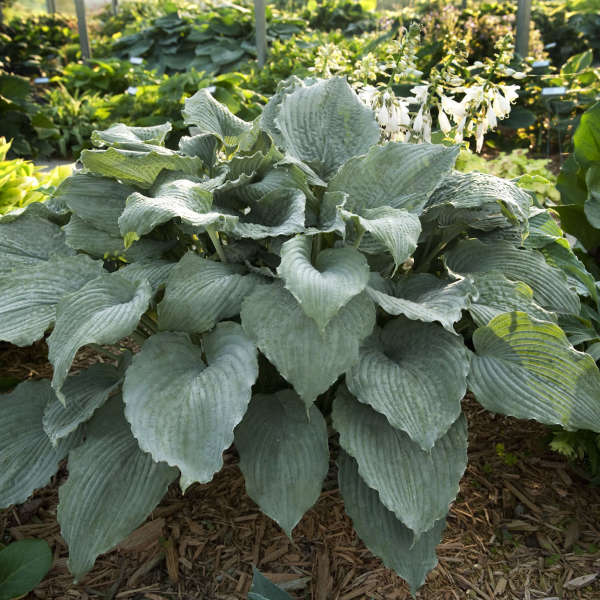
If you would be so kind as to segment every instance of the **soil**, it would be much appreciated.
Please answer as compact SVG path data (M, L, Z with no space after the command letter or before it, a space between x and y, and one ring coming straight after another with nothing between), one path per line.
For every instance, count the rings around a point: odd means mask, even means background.
M93 570L77 585L67 571L67 550L56 521L57 489L68 477L64 465L48 487L37 491L26 503L0 512L0 541L5 543L27 537L45 538L54 550L54 563L51 572L27 599L72 600L133 600L244 599L250 587L253 564L297 599L328 600L402 600L410 598L407 586L366 549L354 532L338 491L333 462L319 501L302 519L290 540L275 523L262 514L246 493L234 449L225 452L223 469L210 484L191 486L183 497L175 484L145 524L113 551L99 557ZM461 491L448 516L448 526L438 550L439 562L417 597L421 600L553 600L600 600L600 488L589 485L576 467L547 449L548 429L536 423L491 415L468 397L463 401L470 428L469 465L461 484ZM6 344L0 346L0 373L4 376L41 378L52 375L43 342L22 350ZM78 357L78 367L99 359L92 351L84 351ZM335 455L336 439L332 438L332 448Z

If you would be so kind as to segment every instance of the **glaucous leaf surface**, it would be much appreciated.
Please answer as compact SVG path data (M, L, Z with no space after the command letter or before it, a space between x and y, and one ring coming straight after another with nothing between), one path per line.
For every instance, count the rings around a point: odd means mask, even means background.
M42 337L49 326L53 324L56 313L56 306L63 296L77 290L103 273L102 262L92 260L85 256L61 256L17 269L0 276L0 340L7 341L20 346L28 346Z
M469 386L480 403L491 411L550 424L559 424L568 429L587 429L600 432L600 373L593 359L584 353L576 351L568 341L564 333L556 324L538 321L521 312L513 312L495 317L487 326L477 329L472 337L475 351L469 376Z
M242 301L258 285L263 284L265 279L256 274L247 272L246 268L240 265L226 264L203 258L192 252L188 252L170 273L163 299L158 305L158 325L161 330L181 331L193 333L202 333L211 329L221 320L239 315Z
M48 357L54 368L52 385L61 398L60 391L78 349L87 344L110 344L118 341L132 332L147 308L152 294L150 284L145 280L136 284L129 281L117 273L103 275L89 282L77 291L65 297L58 303L54 330L48 339L49 352Z
M404 431L425 451L431 450L439 438L445 434L461 413L460 403L466 392L466 378L469 371L470 356L461 338L446 331L437 324L412 321L405 318L398 318L387 322L382 330L376 329L360 348L359 361L347 372L346 381L349 390L362 402L369 405L387 418L392 427Z
M446 524L445 519L441 519L428 531L416 538L413 532L408 528L389 510L381 502L377 491L368 486L360 476L357 463L349 454L341 450L338 462L338 480L346 512L352 519L355 530L371 552L382 559L386 567L392 569L408 582L413 596L423 584L426 576L437 564L436 547L440 542Z
M102 363L96 363L88 368L66 379L62 389L62 394L64 398L64 406L57 398L48 402L45 409L43 419L43 428L51 443L56 446L59 441L77 429L79 425L89 420L96 410L102 406L108 399L110 395L117 391L123 377L123 372L113 365Z
M245 331L285 379L290 382L308 407L336 381L338 377L358 361L359 343L372 332L375 322L375 308L371 300L363 293L352 299L328 324L322 333L314 320L307 316L302 307L292 295L278 282L271 285L257 287L243 302L241 313L242 325Z
M379 274L375 273L371 275L367 292L374 301L389 314L394 316L403 315L410 319L426 322L438 322L448 331L456 335L453 324L460 320L463 311L470 306L472 296L476 291L469 278L443 279L427 273L422 273L411 275L395 280L385 280Z
M93 566L97 556L110 550L143 522L164 496L170 483L177 477L177 471L164 463L155 463L150 455L140 450L123 415L123 402L119 396L110 401L97 411L89 425L85 442L69 453L69 478L59 489L59 502L57 514L62 536L69 546L68 568L76 579L81 579Z
M277 272L284 282L285 288L292 293L306 314L314 320L322 332L330 321L350 300L364 290L369 278L369 267L365 258L359 251L351 247L333 248L322 250L317 254L314 267L311 260L313 237L303 235L292 238L281 246L281 263Z
M391 426L385 416L355 399L344 387L340 387L334 402L332 415L334 428L340 433L340 446L357 461L360 475L367 485L378 492L381 501L402 523L413 531L416 539L434 527L437 521L445 518L450 504L455 498L459 489L459 483L467 464L467 433L466 420L462 414L445 435L441 437L430 451L425 452L403 432Z
M292 600L290 595L274 584L257 570L254 566L253 568L253 577L252 586L248 595L248 600Z
M155 459L178 467L181 472L181 486L184 490L193 482L207 483L222 466L222 453L233 441L233 430L245 414L251 395L251 388L257 378L258 370L256 349L237 323L221 321L214 330L203 338L203 347L193 344L187 334L166 332L154 335L146 341L140 353L136 355L127 371L123 391L126 408L126 416L142 449L151 453Z
M290 538L294 528L308 509L312 507L319 497L329 465L327 426L319 409L313 405L307 411L301 399L291 390L284 390L271 395L259 394L254 396L242 421L235 430L235 444L240 456L240 468L244 476L248 495L258 504L262 511L278 523Z
M12 393L0 395L0 402L2 413L0 420L0 509L24 502L37 489L47 485L51 478L57 472L60 461L66 456L70 449L81 441L81 434L77 432L61 440L56 446L52 445L44 430L42 422L46 405L57 400L48 380L30 381L19 384Z
M135 262L126 265L119 270L119 274L132 282L144 280L148 280L153 290L155 291L166 284L169 275L177 263L172 261L156 259L142 262Z
M276 101L274 122L277 129L267 129L275 141L289 156L306 164L325 180L330 179L342 165L351 157L366 153L379 140L380 131L372 111L362 104L345 79L341 78L317 81L314 85L298 87Z
M143 148L145 144L163 146L167 135L172 129L171 123L167 123L151 126L142 127L128 126L121 123L118 123L102 131L93 131L91 139L93 144L97 146L110 146L131 148L139 147Z
M548 265L541 254L534 250L516 248L512 244L502 241L483 243L475 238L461 241L445 254L447 265L453 271L464 275L499 271L512 281L521 281L530 286L533 291L535 300L544 308L566 313L579 313L580 305L578 296L567 287L564 273Z
M200 157L206 167L213 167L216 161L217 149L220 141L212 134L197 134L190 136L183 136L179 142L179 151L183 154L189 156Z
M372 142L365 155L351 158L332 179L327 190L331 192L339 191L347 193L348 197L345 207L347 211L362 215L362 210L379 208L385 206L398 209L403 209L419 214L433 190L438 184L442 176L451 170L458 154L458 148L429 144L388 143L382 146L374 146Z

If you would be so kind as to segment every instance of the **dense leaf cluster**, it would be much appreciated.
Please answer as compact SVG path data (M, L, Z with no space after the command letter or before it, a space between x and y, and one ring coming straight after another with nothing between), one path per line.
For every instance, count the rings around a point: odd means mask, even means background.
M489 411L600 432L600 373L592 357L575 349L569 340L584 308L593 315L599 298L595 283L571 250L550 212L534 206L529 193L496 176L452 171L458 148L426 144L380 143L379 125L343 78L286 81L254 122L242 121L202 89L185 103L184 119L192 128L173 151L163 145L170 125L139 128L117 125L92 136L97 149L82 152L83 169L65 181L48 204L36 204L0 220L0 339L26 346L52 329L48 342L53 381L25 382L4 398L0 430L0 507L23 501L52 476L60 460L68 455L69 480L60 488L58 518L70 550L69 569L80 579L96 559L141 523L176 478L184 491L195 482L209 482L222 465L222 452L235 442L249 495L289 534L318 496L329 465L327 416L339 437L338 474L347 512L366 545L416 590L436 563L435 549L467 462L467 427L460 403L468 388ZM122 352L117 365L99 363L74 375L68 372L80 347L116 343L131 335L142 345L135 357Z

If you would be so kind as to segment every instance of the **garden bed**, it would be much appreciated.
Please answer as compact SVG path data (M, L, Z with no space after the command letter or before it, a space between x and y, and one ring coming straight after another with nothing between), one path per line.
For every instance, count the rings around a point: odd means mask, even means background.
M50 486L38 491L27 503L0 512L0 534L3 542L29 537L45 538L54 550L55 562L50 573L30 597L52 600L122 599L145 600L247 598L253 564L298 598L353 600L357 599L398 600L410 598L406 584L374 558L358 539L345 512L332 470L325 482L323 494L294 531L293 542L247 497L234 450L225 454L225 466L210 484L192 486L183 497L175 484L145 524L115 550L98 559L96 567L76 586L66 568L67 550L56 521L57 491L68 475L63 467ZM600 488L591 486L566 462L546 449L547 428L535 423L490 415L467 397L464 403L470 429L469 465L461 485L461 493L451 509L444 538L438 549L440 562L418 595L422 600L501 599L597 599L600 595L600 578L584 585L586 578L600 572ZM39 378L52 374L43 342L26 349L3 344L0 350L0 369L4 375ZM98 359L93 352L84 349L78 356L79 369Z

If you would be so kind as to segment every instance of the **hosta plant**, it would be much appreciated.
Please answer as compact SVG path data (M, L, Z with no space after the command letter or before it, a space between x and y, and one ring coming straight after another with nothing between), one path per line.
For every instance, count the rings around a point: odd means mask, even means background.
M223 452L234 442L249 495L288 535L319 496L330 463L329 438L340 434L333 447L345 507L364 543L416 590L436 563L435 551L467 462L467 423L460 404L468 388L489 411L600 432L600 374L592 357L572 348L558 319L580 314L580 295L597 301L595 284L570 250L550 213L533 206L529 194L508 181L478 173L460 174L452 170L459 148L430 144L380 143L382 134L371 110L362 104L344 78L286 81L253 124L236 118L202 89L185 103L184 119L192 128L175 151L163 145L170 125L140 128L117 125L92 136L97 149L82 152L83 168L63 183L51 201L5 216L0 224L0 339L24 346L52 331L47 339L53 380L27 381L3 398L0 425L0 507L21 502L52 477L60 461L68 456L68 479L59 491L58 521L70 551L69 569L80 580L97 558L143 522L175 480L184 492L194 482L208 482L221 467ZM138 342L141 351L70 374L78 349L90 344L112 356L127 335Z

